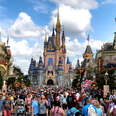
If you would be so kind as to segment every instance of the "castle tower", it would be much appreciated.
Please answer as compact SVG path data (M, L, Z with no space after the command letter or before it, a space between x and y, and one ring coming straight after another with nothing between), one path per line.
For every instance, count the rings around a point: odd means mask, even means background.
M45 64L45 60L46 56L45 58L47 51L47 42L48 44L47 39L47 34L45 33L44 46L44 54L43 52L44 58L44 66Z
M80 63L79 59L77 60L76 69L80 68Z
M116 33L115 31L114 36L113 47L115 50L116 48Z
M88 38L88 44L83 55L84 61L82 63L81 68L85 69L84 70L84 77L88 79L92 79L93 75L92 76L94 69L93 71L94 67L94 62L93 53L90 45L89 44L89 34L87 40Z
M46 50L47 46L47 35L45 34L44 46L44 50Z
M62 49L63 53L66 53L65 42L65 36L64 31L63 29L62 36Z
M56 48L59 49L60 47L60 30L61 26L59 16L59 9L58 11L57 17L56 30Z
M39 74L38 75L38 80L37 78L38 82L38 85L41 86L44 84L45 80L46 79L42 77L44 77L43 74L44 71L42 58L41 55L39 59L38 68L37 69Z
M60 57L59 60L57 72L58 76L57 77L58 86L63 87L63 81L64 83L63 75L63 71L64 71L62 67L62 59Z
M90 45L89 44L89 34L87 40L88 40L88 44L84 53L83 56L84 59L88 59L92 57L93 57L93 53Z
M54 48L56 48L56 39L55 34L54 25L53 27L52 38L53 38Z

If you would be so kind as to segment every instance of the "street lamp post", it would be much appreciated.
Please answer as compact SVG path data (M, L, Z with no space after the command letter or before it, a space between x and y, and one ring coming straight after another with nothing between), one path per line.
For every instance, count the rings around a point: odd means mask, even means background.
M105 75L105 85L107 85L108 77L108 72L106 72Z
M96 81L96 76L94 74L93 79L93 81Z
M107 82L108 80L108 75L109 75L107 71L105 74L105 79L104 92L104 97L106 97L108 92L109 92L109 86Z

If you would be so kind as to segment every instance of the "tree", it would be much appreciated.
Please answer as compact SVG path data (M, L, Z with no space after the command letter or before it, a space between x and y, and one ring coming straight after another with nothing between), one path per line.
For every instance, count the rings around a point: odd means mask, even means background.
M16 79L14 78L16 77L11 77L9 78L8 78L7 82L7 86L11 85L13 87L15 85L13 85Z
M3 79L1 75L1 71L0 74L0 89L2 89L3 83Z

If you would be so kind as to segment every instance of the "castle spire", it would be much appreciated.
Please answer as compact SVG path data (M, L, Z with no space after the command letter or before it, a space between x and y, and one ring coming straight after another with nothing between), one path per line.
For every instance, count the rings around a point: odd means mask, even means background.
M88 44L89 46L90 37L88 33L87 42L88 40Z
M45 38L44 42L47 42L47 34L45 32Z
M61 28L60 30L61 25L60 25L59 12L59 8L58 11L57 17L56 30L56 48L59 49L60 49L60 32Z
M55 25L60 26L60 22L59 13L59 7L58 9L57 20L57 24Z
M65 40L64 28L63 27L62 37L62 41Z
M54 27L53 25L53 29L52 36L55 36Z
M116 49L116 31L114 34L114 38L113 45L114 49Z
M9 35L7 35L7 47L9 43Z

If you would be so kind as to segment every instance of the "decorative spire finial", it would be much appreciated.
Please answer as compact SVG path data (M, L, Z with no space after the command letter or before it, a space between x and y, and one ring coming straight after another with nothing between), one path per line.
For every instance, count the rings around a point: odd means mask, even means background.
M45 31L45 38L44 42L47 42L47 33Z
M88 39L87 37L88 44L89 46L89 43L90 37L88 33Z
M57 26L60 26L60 22L59 13L59 7L58 9L57 20Z
M7 45L8 47L9 39L9 33L7 36Z

